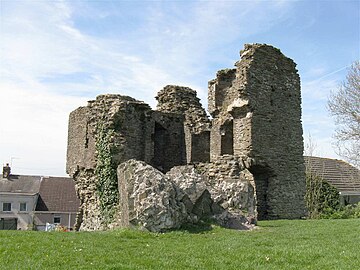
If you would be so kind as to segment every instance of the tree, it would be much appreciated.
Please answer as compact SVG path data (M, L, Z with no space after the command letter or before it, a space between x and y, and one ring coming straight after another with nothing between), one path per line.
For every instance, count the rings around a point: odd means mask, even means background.
M317 147L317 145L315 141L314 141L310 132L309 131L307 138L305 140L304 150L304 154L305 156L309 156L311 157L315 155L315 151Z
M338 126L335 135L336 140L337 138L338 154L343 157L349 162L360 168L360 61L355 61L349 69L345 81L339 86L338 91L331 93L328 102L328 108L330 112L335 118L335 122Z

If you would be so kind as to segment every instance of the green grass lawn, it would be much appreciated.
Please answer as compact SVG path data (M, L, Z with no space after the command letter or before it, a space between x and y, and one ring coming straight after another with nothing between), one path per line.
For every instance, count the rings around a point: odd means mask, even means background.
M0 269L360 269L360 219L348 219L346 220L304 220L290 221L284 220L259 222L259 228L252 231L239 231L224 229L216 227L208 230L198 231L177 231L161 234L150 233L131 230L120 230L104 232L82 232L78 233L18 231L0 231Z

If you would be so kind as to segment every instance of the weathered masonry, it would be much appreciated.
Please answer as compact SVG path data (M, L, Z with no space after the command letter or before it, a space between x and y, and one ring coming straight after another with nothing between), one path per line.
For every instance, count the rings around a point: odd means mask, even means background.
M169 85L163 88L156 97L158 102L157 109L153 110L145 103L126 96L116 95L101 95L84 107L79 108L70 114L67 159L67 172L75 179L81 206L78 218L78 227L85 229L100 229L105 227L104 202L109 201L114 213L111 217L113 223L122 224L121 215L116 216L116 211L127 212L123 209L117 210L118 199L117 181L126 181L131 178L116 175L117 166L132 159L143 161L165 174L175 167L184 168L175 171L183 177L189 169L186 165L197 168L198 177L210 196L209 203L218 205L217 212L221 209L234 213L235 209L256 214L259 219L298 218L305 216L304 192L305 186L301 113L300 81L294 62L272 46L261 44L246 45L241 52L241 60L235 64L235 68L218 71L215 79L209 82L208 110L212 117L211 121L201 105L195 91L187 87ZM247 182L251 187L245 192L256 192L256 209L248 202L252 196L240 196L234 188L237 184ZM177 196L173 195L177 209L187 208L188 217L178 214L176 220L196 220L194 212L187 207L183 197L176 203ZM115 183L98 185L103 182L102 175L110 175ZM195 194L192 210L201 198L203 204L205 193ZM134 172L133 165L123 165L121 172ZM174 180L174 173L164 175L177 186L182 184ZM117 193L111 200L104 200L104 195ZM140 181L141 173L136 173L136 181ZM191 192L183 189L182 192L190 196ZM128 206L130 199L125 199ZM123 187L121 195L126 191Z
M253 163L249 165L249 170L253 174L256 188L258 219L293 218L302 216L304 212L304 194L305 190L304 173L303 144L301 116L300 80L294 62L285 56L277 49L270 46L256 44L254 45L246 45L241 54L241 60L235 64L236 68L219 71L215 79L209 82L209 95L208 99L209 111L213 117L211 136L211 160L215 160L220 156L226 154L243 157L250 157Z
M80 168L94 168L96 164L96 155L95 146L100 127L114 131L113 143L117 146L113 151L113 162L119 164L130 159L142 160L165 172L178 165L183 165L195 162L210 162L210 122L196 95L195 91L187 87L173 86L167 86L157 95L158 108L155 112L145 103L126 96L116 95L99 95L95 101L89 101L88 107L81 107L70 114L69 127L67 170L69 174L73 174Z

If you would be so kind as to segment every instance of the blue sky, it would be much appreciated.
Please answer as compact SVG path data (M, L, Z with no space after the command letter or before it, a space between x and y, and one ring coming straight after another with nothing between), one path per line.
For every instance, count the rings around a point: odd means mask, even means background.
M306 140L310 132L316 147L314 155L338 158L332 146L335 126L325 107L330 91L334 91L345 78L347 67L354 61L360 59L360 1L284 1L107 1L12 1L0 0L0 111L1 115L0 136L0 162L11 162L15 174L65 175L65 169L68 114L77 107L86 105L86 101L104 93L118 93L132 96L148 103L154 108L156 104L154 97L161 88L168 84L185 85L197 90L204 106L207 106L207 82L214 78L217 70L232 67L239 58L239 52L245 43L268 43L278 48L297 63L302 85L303 116L304 136Z

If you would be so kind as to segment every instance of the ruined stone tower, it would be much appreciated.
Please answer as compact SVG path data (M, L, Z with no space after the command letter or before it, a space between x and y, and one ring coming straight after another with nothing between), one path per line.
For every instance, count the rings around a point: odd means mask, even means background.
M186 160L188 164L196 162L210 162L210 126L211 124L205 111L195 93L197 92L187 87L173 86L167 86L159 92L156 98L158 101L157 110L164 113L176 113L184 116L184 129L186 149Z
M301 111L300 80L294 62L285 56L277 49L271 46L261 44L245 45L245 49L241 51L241 60L235 64L236 68L218 71L216 78L209 82L209 94L208 101L209 111L213 117L211 136L211 160L215 160L220 156L226 154L245 157L250 161L249 168L254 177L257 197L258 219L298 218L304 215L304 196L305 190L302 127L301 122Z
M217 211L229 211L236 214L242 211L254 213L251 193L256 190L257 209L258 219L299 218L305 216L305 206L304 202L305 184L301 114L300 82L294 62L285 56L277 49L268 45L255 44L246 46L241 52L241 60L235 64L236 68L218 71L215 79L209 82L208 108L213 120L209 119L198 98L195 91L187 87L169 85L163 88L156 97L158 101L157 110L153 110L145 103L126 96L116 95L101 95L84 107L79 108L70 114L67 159L67 173L74 178L81 205L77 221L80 228L91 230L102 229L107 222L104 213L111 213L111 217L116 219L117 205L119 201L118 180L127 181L127 176L116 175L116 167L131 159L143 161L164 173L177 166L192 164L172 171L166 176L169 182L173 178L186 180L191 187L193 180L185 178L190 176L201 182L201 194L191 190L194 205L208 201L209 210L216 204ZM184 197L174 190L175 198L182 197L176 209L184 209L190 204L183 201ZM126 200L126 206L133 199ZM136 173L137 177L141 177L141 173ZM181 186L181 181L174 181ZM127 164L120 168L127 168ZM122 171L135 171L131 169Z

